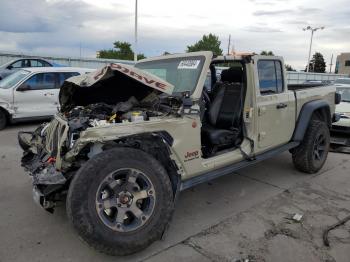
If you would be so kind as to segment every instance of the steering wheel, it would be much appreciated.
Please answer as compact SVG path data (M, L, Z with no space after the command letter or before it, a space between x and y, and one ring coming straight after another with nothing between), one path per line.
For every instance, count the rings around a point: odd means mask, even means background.
M206 86L204 86L203 89L202 94L202 98L207 106L210 105L211 101L210 97L209 97L208 93L207 89L208 90Z

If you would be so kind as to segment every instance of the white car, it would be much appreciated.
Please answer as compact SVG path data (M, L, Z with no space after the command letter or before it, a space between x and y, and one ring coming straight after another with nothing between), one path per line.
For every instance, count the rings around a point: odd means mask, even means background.
M346 134L350 134L350 78L340 78L335 81L335 84L337 92L341 94L341 102L336 107L336 112L340 117L339 121L333 123L332 126L332 131L334 132Z
M0 83L0 130L4 128L9 123L40 119L47 119L56 113L59 105L58 100L59 89L65 80L73 76L80 75L94 71L91 69L67 67L43 67L39 68L28 68L19 70L1 80Z

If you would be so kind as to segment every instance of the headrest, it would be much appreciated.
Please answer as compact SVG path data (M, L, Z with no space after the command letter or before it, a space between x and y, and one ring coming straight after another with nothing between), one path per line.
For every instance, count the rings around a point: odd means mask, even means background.
M223 70L221 73L221 81L224 82L242 82L242 80L243 72L241 67L231 67L231 68Z

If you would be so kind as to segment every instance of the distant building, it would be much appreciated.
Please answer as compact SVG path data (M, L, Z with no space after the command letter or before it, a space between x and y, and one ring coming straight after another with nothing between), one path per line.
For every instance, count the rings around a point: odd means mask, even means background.
M345 74L350 75L350 53L341 53L341 54L337 56L336 62L335 73L341 74Z

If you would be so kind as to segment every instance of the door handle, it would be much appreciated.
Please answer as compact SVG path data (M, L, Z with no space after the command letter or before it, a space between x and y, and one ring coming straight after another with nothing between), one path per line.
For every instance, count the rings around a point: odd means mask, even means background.
M45 93L44 96L53 96L55 94L51 93Z
M279 109L286 108L288 105L284 103L280 103L276 105L276 108Z

